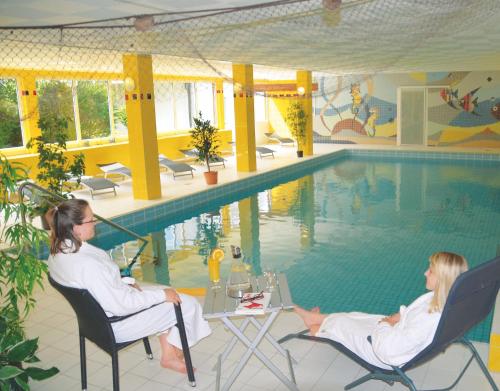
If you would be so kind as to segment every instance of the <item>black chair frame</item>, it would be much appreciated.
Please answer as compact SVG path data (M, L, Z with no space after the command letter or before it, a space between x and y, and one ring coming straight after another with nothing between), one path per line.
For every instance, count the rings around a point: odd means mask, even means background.
M148 308L128 315L108 317L101 306L93 297L88 290L69 287L60 284L49 276L48 278L51 285L65 297L72 307L76 314L79 328L81 378L82 390L87 390L86 354L85 339L89 339L111 356L112 361L113 391L119 391L119 377L118 352L122 349L130 345L139 341L139 339L125 342L117 343L114 334L112 327L112 323L119 322L129 318L140 313L148 310L154 306ZM194 388L196 385L192 363L180 304L174 306L177 322L176 327L178 328L188 375L189 384ZM148 337L142 338L148 358L153 360L153 356Z
M446 391L452 389L459 382L474 359L475 359L494 391L500 391L474 346L464 335L469 330L484 319L491 311L495 303L500 284L500 256L490 261L482 264L460 275L451 288L433 340L423 351L401 367L392 366L392 370L377 367L367 362L340 343L327 338L307 335L310 330L304 330L298 333L289 334L277 342L282 343L294 338L329 344L370 372L366 375L345 386L344 390L348 390L370 380L381 380L391 385L398 381L413 391L417 391L416 386L406 373L407 370L414 368L430 360L442 352L450 345L454 343L460 343L466 346L471 352L471 356L456 379L449 387L438 389L431 391ZM368 337L370 343L372 338Z

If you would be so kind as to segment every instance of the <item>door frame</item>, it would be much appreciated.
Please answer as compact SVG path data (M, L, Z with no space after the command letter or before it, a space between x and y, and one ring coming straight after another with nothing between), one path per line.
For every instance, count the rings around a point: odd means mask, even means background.
M427 146L428 128L428 90L436 88L440 89L445 88L450 88L450 85L427 85L423 86L413 85L408 86L401 86L397 87L397 146L401 146L401 96L402 90L422 90L424 94L424 101L423 124L423 138L421 146ZM402 144L405 145L411 145L409 144ZM418 145L416 144L410 144L413 145Z

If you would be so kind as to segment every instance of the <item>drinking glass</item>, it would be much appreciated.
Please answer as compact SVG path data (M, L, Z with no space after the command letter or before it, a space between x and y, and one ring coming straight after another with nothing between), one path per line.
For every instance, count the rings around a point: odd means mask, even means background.
M276 287L276 272L270 269L266 269L265 271L264 269L263 275L265 279L266 287L267 292L272 292Z
M222 249L216 247L211 253L208 259L208 265L209 279L211 283L211 289L217 289L221 287L219 284L220 282L220 263L224 257L224 253Z

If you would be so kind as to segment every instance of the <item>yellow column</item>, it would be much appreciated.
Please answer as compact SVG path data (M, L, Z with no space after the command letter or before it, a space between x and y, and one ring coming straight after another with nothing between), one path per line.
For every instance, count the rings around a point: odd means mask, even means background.
M18 79L19 84L20 107L22 127L23 127L24 139L25 145L31 138L35 138L41 135L41 131L38 126L39 117L38 100L36 89L36 81L34 75L30 73L24 75ZM34 153L36 148L33 148Z
M256 171L256 155L254 107L253 88L253 65L233 64L234 102L235 120L236 150L237 170L247 172Z
M300 243L302 249L309 249L313 247L315 239L315 204L314 183L314 179L313 175L308 175L298 180L299 188L299 196L302 213L300 228Z
M297 71L297 76L296 74L297 81L298 99L302 104L304 111L307 116L306 136L305 141L303 148L304 154L305 156L309 156L313 155L313 118L312 95L312 72L308 71Z
M224 104L223 83L223 79L218 79L215 84L216 90L216 99L217 121L217 126L220 130L225 128L225 119Z
M133 182L133 194L135 199L155 199L161 197L161 189L158 159L158 150L156 128L152 64L152 57L147 55L124 54L123 59L123 72L126 83L126 89L125 94L131 167Z

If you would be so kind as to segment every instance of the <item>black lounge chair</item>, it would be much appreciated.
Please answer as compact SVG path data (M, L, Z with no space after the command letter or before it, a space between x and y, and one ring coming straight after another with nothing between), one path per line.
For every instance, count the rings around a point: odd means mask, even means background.
M147 310L153 306L135 313L122 316L118 316L108 317L101 306L86 289L81 289L69 287L57 283L49 274L48 278L49 282L58 292L62 294L72 307L77 317L79 332L80 352L81 382L82 390L87 390L86 349L86 339L91 341L111 356L112 362L113 391L119 391L119 378L118 351L140 340L135 340L117 343L115 337L112 327L112 323L119 322ZM189 382L192 387L196 386L188 342L180 304L174 306L177 322L176 326L179 331ZM144 336L143 341L148 358L152 361L153 357L149 341L148 336Z
M112 162L114 163L97 164L97 166L104 172L104 176L106 179L109 174L118 174L129 178L133 177L130 169L124 165L118 162Z
M293 139L285 137L282 137L273 132L274 133L264 133L266 137L268 137L270 140L279 142L282 145L289 145L293 146L295 145L295 141Z
M90 178L82 178L80 183L89 190L93 200L95 194L101 194L113 192L116 197L116 187L119 187L119 185L105 178L88 177Z
M216 155L214 155L210 157L210 165L222 165L225 169L225 159L220 156ZM198 154L196 149L181 149L180 152L183 153L186 157L193 158L197 158Z
M405 385L412 391L417 390L412 380L407 376L406 371L422 364L440 354L452 343L460 343L468 347L472 354L465 366L451 386L433 391L444 391L452 389L459 381L471 363L475 359L494 391L499 390L489 372L472 343L464 335L467 331L480 322L489 314L495 304L496 299L500 284L500 256L464 273L457 278L450 291L439 323L433 341L422 351L407 363L400 367L393 366L391 370L380 368L365 361L341 344L330 339L307 335L308 329L295 334L290 334L277 341L282 343L293 338L315 341L329 344L369 371L369 373L344 387L345 391L372 379L384 381L392 385L396 381Z
M259 153L259 157L262 159L264 157L268 156L272 156L274 160L274 153L275 151L266 147L256 147L256 151Z
M159 165L166 168L172 172L174 180L178 176L190 175L194 178L194 173L192 172L196 169L186 163L174 161L167 158L161 154L159 156Z

